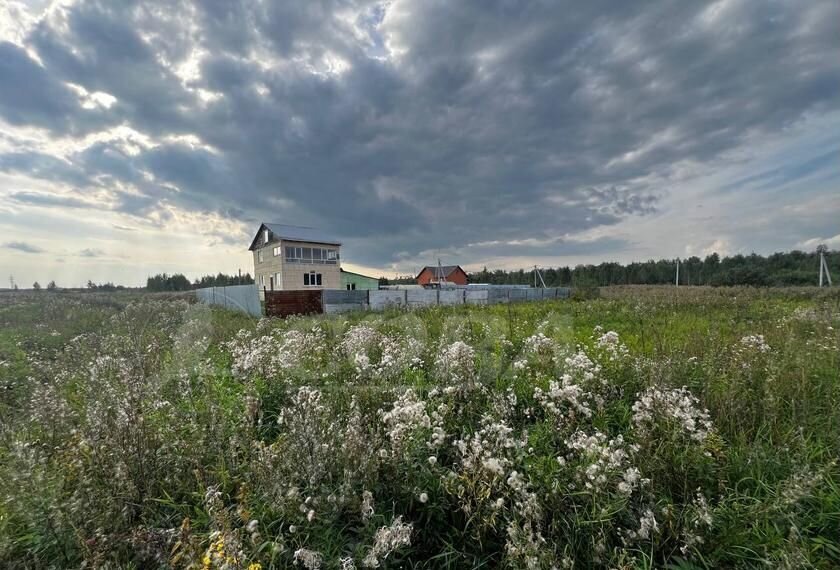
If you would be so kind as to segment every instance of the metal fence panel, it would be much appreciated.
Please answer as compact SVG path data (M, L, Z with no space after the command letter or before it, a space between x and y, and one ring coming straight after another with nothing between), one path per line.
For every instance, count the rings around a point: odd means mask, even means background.
M332 304L324 303L323 308L325 314L337 314L367 309L367 303L340 303Z
M368 300L368 291L366 290L325 289L323 292L323 302L326 304L357 304L362 303L367 304Z
M258 317L262 316L262 310L259 298L258 290L256 285L235 285L237 286L212 287L195 290L196 298L202 303L226 308L243 312Z

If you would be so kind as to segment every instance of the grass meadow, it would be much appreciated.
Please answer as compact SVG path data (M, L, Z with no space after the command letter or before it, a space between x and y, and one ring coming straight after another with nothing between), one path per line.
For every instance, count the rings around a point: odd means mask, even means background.
M632 287L607 289L593 299L263 320L166 297L137 294L0 294L0 568L360 569L365 568L840 568L840 296L834 291Z

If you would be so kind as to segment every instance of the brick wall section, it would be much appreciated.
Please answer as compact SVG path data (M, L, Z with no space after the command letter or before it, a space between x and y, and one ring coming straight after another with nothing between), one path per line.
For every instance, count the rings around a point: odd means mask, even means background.
M317 290L279 291L265 291L265 310L266 316L273 317L284 317L296 314L318 314L323 313L323 307L321 298L322 292Z

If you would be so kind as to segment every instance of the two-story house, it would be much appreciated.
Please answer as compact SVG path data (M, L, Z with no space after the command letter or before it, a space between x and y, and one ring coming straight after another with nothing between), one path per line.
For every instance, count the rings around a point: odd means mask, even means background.
M262 299L264 290L337 289L341 288L340 257L340 242L315 228L271 223L262 223L249 248L254 257L254 277Z

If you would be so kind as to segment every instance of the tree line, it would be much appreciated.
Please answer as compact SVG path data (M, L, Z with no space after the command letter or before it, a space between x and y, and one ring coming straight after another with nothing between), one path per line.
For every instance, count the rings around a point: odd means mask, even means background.
M702 259L696 255L686 259L654 260L624 264L615 262L539 269L546 286L600 286L634 284L651 285L676 283L678 263L679 267L679 284L685 285L732 286L736 285L757 286L795 286L816 285L819 273L819 252L809 253L797 250L765 256L756 254L721 257L715 252ZM469 283L510 284L534 284L534 271L522 269L509 271L499 269L491 271L486 268L469 274ZM825 256L830 273L840 279L840 251L828 251Z
M206 275L196 279L192 282L182 274L158 274L147 278L146 290L157 292L184 291L209 287L229 286L250 284L254 284L254 278L248 273L241 275L227 275L220 272L216 275Z
M675 284L679 265L679 284L685 285L730 286L740 285L753 286L804 286L817 284L819 272L819 252L806 252L796 250L789 252L781 252L766 256L756 254L721 257L715 252L703 258L693 256L683 260L664 259L624 264L613 262L540 269L542 281L537 278L537 284L550 287L563 286L583 287L633 284L646 285ZM216 275L206 275L191 281L182 274L158 274L147 278L146 290L156 292L184 291L215 286L229 286L255 283L249 272L242 275L227 275L220 272ZM508 284L534 284L534 269L504 270L489 270L485 267L480 271L468 273L469 283ZM821 247L831 275L840 281L840 250L829 251ZM88 290L111 291L125 289L120 284L87 282ZM380 284L400 284L415 283L414 276L402 276L393 278L380 277ZM52 280L47 286L48 291L58 289ZM36 281L32 289L39 290L43 287ZM14 279L10 277L12 289L17 289Z

